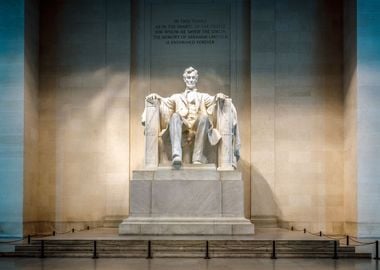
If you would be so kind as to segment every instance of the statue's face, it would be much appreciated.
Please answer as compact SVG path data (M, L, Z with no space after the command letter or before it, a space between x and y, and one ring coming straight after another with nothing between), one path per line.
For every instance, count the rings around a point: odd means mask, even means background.
M190 89L194 89L196 86L197 80L198 82L198 77L196 73L194 72L192 73L186 74L184 77L184 81L186 85L187 88Z

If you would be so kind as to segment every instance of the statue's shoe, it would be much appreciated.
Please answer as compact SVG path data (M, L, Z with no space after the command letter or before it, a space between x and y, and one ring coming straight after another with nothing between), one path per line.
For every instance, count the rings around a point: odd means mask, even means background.
M175 169L180 169L180 168L182 165L182 159L180 157L176 156L177 157L174 157L172 161L172 165L174 168Z
M196 165L201 165L203 163L199 161L194 161L193 164Z

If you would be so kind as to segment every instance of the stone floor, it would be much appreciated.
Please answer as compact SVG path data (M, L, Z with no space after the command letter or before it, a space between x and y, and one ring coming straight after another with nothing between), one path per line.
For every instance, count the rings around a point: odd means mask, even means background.
M174 236L162 235L164 236L128 235L119 235L117 228L97 228L99 229L86 230L73 233L61 234L57 234L56 236L44 237L45 240L121 240L125 239L132 240L202 240L322 240L328 240L328 238L324 237L315 236L308 233L304 233L300 231L294 231L278 228L258 228L254 235L230 236L221 235L197 236L185 236L178 235Z
M35 270L62 270L66 269L75 270L86 270L90 269L97 270L115 270L119 269L126 270L211 270L256 270L309 270L323 269L348 270L369 270L380 269L380 263L373 260L354 259L352 260L312 259L280 259L276 260L264 259L212 259L208 260L202 259L154 259L150 260L144 259L99 259L95 260L91 259L53 259L49 258L45 259L19 258L0 258L0 270L24 270L28 269Z
M210 269L229 269L234 270L247 269L272 269L270 270L283 269L295 270L302 269L346 269L365 270L380 269L380 262L370 259L341 259L337 260L327 259L299 259L281 258L276 260L264 259L221 259L213 258L209 260L199 259L171 259L155 258L151 260L141 259L121 258L111 259L101 258L96 260L84 258L47 258L43 259L31 258L0 257L0 270L36 269L72 269L76 270L85 269L107 269L111 270L115 269L136 270L141 269L154 270L197 269L195 270ZM140 240L164 240L197 239L220 240L224 239L269 240L319 240L328 238L316 236L300 231L290 231L285 229L273 228L257 229L255 235L245 236L134 236L118 235L117 229L103 228L95 229L53 236L43 239L82 240L90 239L105 240L133 239ZM357 252L374 252L374 246L369 246L357 247ZM0 250L1 251L14 251L12 246L0 245ZM0 239L0 242L5 241L10 239ZM13 250L1 250L8 248Z

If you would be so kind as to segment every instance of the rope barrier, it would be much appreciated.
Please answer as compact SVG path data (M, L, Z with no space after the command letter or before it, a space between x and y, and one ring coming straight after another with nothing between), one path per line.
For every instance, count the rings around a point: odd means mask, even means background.
M301 232L302 231L311 235L316 236L323 237L321 236L334 240L342 240L347 238L347 236L343 234L323 234L322 231L318 232L319 233L314 233L309 231L305 228L301 230L298 230L293 227L292 227L291 231L297 231Z
M348 237L353 241L357 243L364 244L372 244L376 243L376 241L372 242L365 242L356 240L354 240L359 238L354 237L350 237L352 236Z
M364 246L374 244L376 244L376 241L372 242L366 242L355 240L353 236L352 238L350 235L349 239L350 237L350 240L358 244L359 245L354 245L357 246Z
M347 238L345 237L334 237L329 235L325 235L325 233L323 236L330 239L335 240L342 240Z
M28 236L24 237L20 239L13 240L7 241L0 241L0 244L9 244L16 243L22 241L23 241L29 237L26 237Z
M320 237L321 236L320 233L314 233L307 231L306 231L308 234Z
M343 234L323 234L326 235L333 237L344 237L347 235Z
M323 234L321 230L319 233L315 233L307 231L306 232L308 233L315 236L330 238L330 239L337 240L345 239L346 238L345 235L337 234Z
M1 244L5 245L9 245L13 244L17 245L17 242L20 242L26 240L24 239L28 239L28 244L30 244L31 237L32 238L39 238L44 237L55 236L56 234L61 235L62 235L75 232L75 230L73 227L71 230L64 232L58 232L54 230L53 231L52 233L48 234L38 234L28 235L24 236L20 239L8 241L0 241L0 246ZM89 225L85 228L80 230L76 230L76 232L79 232L87 230L91 230L96 229L101 227L94 227L90 229Z
M338 251L337 246L340 241L345 240L345 244L347 247L351 245L349 240L357 244L350 246L362 246L375 245L375 255L374 260L380 260L379 255L379 240L377 240L373 242L365 242L356 240L360 238L356 237L347 235L339 234L323 234L320 230L319 234L313 233L306 230L306 227L302 230L298 230L293 227L295 226L292 226L290 230L293 231L303 231L304 233L308 233L315 236L323 236L330 239L335 240L334 243L334 254L333 259L338 259Z
M349 246L349 240L357 244L351 246L364 246L371 245L375 244L376 249L375 256L374 260L379 260L379 241L369 242L359 241L357 237L347 235L337 234L323 234L322 231L315 233L306 230L306 227L302 230L298 230L292 227L291 231L302 231L311 235L321 237L325 237L334 240L334 242L330 241L321 241L320 245L308 248L308 251L316 252L327 247L333 247L333 259L338 259L338 248L340 240L346 239L346 246ZM258 246L249 246L249 249L252 251L263 249L267 252L270 252L272 259L276 259L278 250L280 255L281 251L277 248L285 248L295 250L304 248L300 245L294 245L281 243L281 241L272 240L266 244ZM51 236L57 234L66 234L75 232L74 227L73 229L65 232L59 232L53 231L53 234L38 234L25 236L20 239L13 240L9 241L0 241L0 244L15 244L24 240L28 238L28 244L30 244L31 237L40 237ZM147 254L146 258L149 259L153 258L152 240L148 240L147 243ZM94 259L98 258L98 243L95 239L94 241L90 240L92 244L93 248L92 250ZM45 257L45 240L40 238L40 257L43 258ZM209 249L209 241L206 241L205 252L205 259L210 258ZM108 246L118 246L118 244L108 243L103 243L100 241L101 245ZM87 227L81 230L77 230L77 232L86 230L90 230L89 225ZM95 227L91 229L99 228L100 227Z

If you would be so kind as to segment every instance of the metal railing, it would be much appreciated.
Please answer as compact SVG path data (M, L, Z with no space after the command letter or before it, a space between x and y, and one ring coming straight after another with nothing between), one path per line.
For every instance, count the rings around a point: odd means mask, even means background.
M308 231L305 227L303 230L295 229L292 225L290 229L292 231L302 231L306 234L307 233L314 236L325 237L329 239L335 240L334 245L334 254L333 258L338 260L338 256L337 247L339 242L340 244L340 241L345 240L345 245L348 246L355 246L353 247L362 246L375 245L375 256L372 258L375 260L379 260L379 240L377 240L370 242L359 241L358 238L353 236L341 234L326 234L321 231L317 232L319 233L315 233ZM350 245L350 240L355 243L354 245Z
M374 260L379 260L379 241L368 242L360 241L355 237L347 235L335 234L326 234L321 231L315 233L309 231L305 228L301 230L297 230L292 226L290 230L293 231L298 231L318 237L324 237L333 240L333 247L331 257L333 259L338 259L339 257L338 247L341 241L345 240L345 246L355 246L353 247L362 246L375 245L375 253ZM283 249L300 251L302 253L299 246L295 246L288 243L284 244L284 240L268 240L258 246L251 246L251 251L252 248L269 255L271 259L277 259L279 254L283 253L284 255ZM63 234L74 233L76 229L72 228L73 229L63 232L54 231L50 234L27 235L20 239L0 242L0 244L16 245L27 239L27 243L31 244L32 238L38 238L50 236L54 236L58 234ZM90 240L89 242L92 246L92 258L96 260L99 256L98 251L98 240ZM153 259L153 249L151 240L146 240L146 259ZM46 258L46 239L38 239L40 242L40 258ZM211 249L209 240L205 240L204 245L204 259L210 259ZM327 241L329 242L323 243L319 246L309 249L309 251L317 252L325 248L331 248L332 241ZM91 229L88 225L85 229L77 230L77 232ZM127 239L122 241L128 241Z

